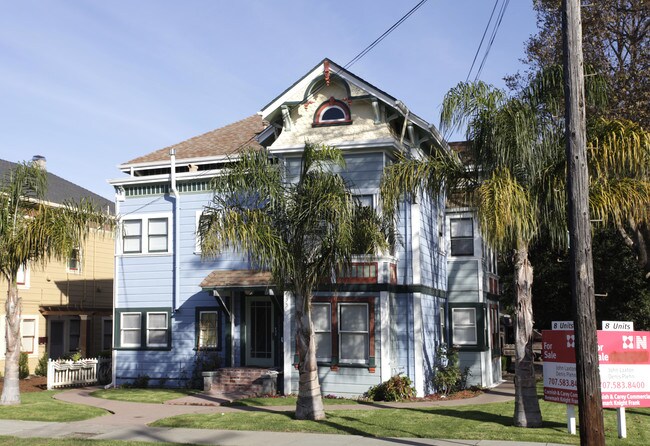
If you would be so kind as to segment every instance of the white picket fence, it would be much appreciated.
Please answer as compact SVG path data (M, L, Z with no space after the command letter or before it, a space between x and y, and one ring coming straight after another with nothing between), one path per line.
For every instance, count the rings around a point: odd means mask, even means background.
M77 361L67 360L54 360L48 359L47 382L47 389L80 386L97 384L108 372L110 375L110 367L111 359L107 358L90 358Z

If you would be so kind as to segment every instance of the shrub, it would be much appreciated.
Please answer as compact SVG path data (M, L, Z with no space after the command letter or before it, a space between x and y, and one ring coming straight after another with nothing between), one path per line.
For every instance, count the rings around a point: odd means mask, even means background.
M19 379L23 379L28 378L30 374L28 362L28 355L25 351L20 353L19 362Z
M461 371L459 363L457 350L452 349L448 351L446 345L441 345L437 350L437 354L438 362L433 380L433 384L436 392L445 395L457 392L465 388L467 379L470 374L468 367Z
M411 380L408 376L404 376L400 374L392 377L387 381L372 387L365 393L365 397L374 401L399 401L412 398L416 396L416 392Z
M35 369L35 370L34 374L38 376L47 376L48 356L47 351L44 351L43 355L39 358L39 361Z
M138 375L131 385L131 387L145 389L149 387L149 382L150 378L149 376L145 374L146 375Z

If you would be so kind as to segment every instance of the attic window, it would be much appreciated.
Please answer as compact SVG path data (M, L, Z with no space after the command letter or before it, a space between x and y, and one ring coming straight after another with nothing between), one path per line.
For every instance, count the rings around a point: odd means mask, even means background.
M321 104L315 113L313 127L321 126L351 124L350 110L348 106L345 102L330 97L330 99Z

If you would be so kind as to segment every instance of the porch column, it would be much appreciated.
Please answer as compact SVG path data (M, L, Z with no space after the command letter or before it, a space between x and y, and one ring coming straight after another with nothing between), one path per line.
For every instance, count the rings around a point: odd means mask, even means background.
M87 347L88 341L88 331L89 317L86 313L81 315L79 315L80 321L79 350L82 358L86 358L88 351Z
M294 311L293 310L294 301L292 293L288 291L284 291L283 308L284 317L283 330L283 373L284 385L283 390L285 395L293 393L291 385L293 369L293 360L294 344L292 341L292 324Z

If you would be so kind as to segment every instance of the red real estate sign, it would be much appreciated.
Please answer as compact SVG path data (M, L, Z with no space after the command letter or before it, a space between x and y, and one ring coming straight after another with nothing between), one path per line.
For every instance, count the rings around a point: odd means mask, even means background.
M628 331L598 331L598 352L601 383L602 403L603 407L650 407L650 351L648 347L650 332ZM542 334L543 350L544 400L569 404L578 404L575 362L575 338L572 330L544 330Z

